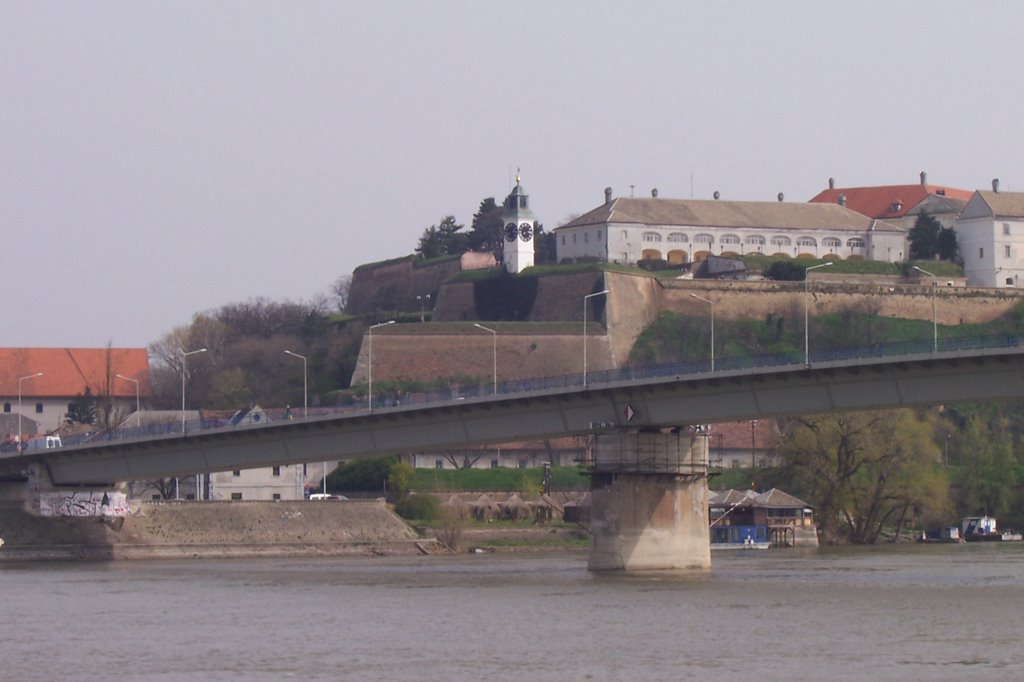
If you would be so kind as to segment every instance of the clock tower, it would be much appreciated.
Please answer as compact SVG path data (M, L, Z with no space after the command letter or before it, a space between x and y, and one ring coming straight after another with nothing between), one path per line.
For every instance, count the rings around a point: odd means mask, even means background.
M511 193L505 199L502 213L504 246L503 253L503 265L509 273L517 274L534 265L534 234L536 223L533 213L529 207L528 197L520 183L520 178L517 174L516 184Z

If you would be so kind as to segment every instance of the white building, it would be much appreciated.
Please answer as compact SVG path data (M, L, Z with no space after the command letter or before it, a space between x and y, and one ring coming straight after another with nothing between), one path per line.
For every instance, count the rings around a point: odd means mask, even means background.
M998 181L993 181L993 191L976 191L957 220L955 227L959 250L963 263L968 286L1015 288L1024 283L1024 193L998 192Z
M605 191L605 203L555 230L558 262L590 257L603 261L632 264L642 260L659 259L678 264L704 260L710 255L732 257L754 254L793 258L845 260L903 261L906 253L906 231L901 227L868 217L837 204L660 199L655 190L650 198L612 198L610 188Z
M533 213L529 206L529 198L520 182L520 178L517 174L516 184L511 193L505 199L502 212L504 245L503 254L503 265L509 273L517 274L534 265L536 221Z

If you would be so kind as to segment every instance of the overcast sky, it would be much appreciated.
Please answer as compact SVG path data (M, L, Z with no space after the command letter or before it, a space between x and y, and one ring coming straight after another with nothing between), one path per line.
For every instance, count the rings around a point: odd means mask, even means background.
M518 167L538 219L549 229L602 203L604 187L629 195L707 198L718 189L724 199L807 201L835 177L839 186L916 183L923 169L930 183L977 190L999 177L1004 191L1024 190L1020 28L1024 23L1024 3L897 2L480 2L57 2L0 0L0 214L5 287L1 346L145 346L202 311L251 298L310 300L360 264L412 253L423 229L451 213L468 226L483 197L503 198Z

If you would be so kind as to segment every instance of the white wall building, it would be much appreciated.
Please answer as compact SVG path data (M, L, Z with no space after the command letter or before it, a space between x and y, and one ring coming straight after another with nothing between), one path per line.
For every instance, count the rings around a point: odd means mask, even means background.
M661 259L678 264L704 260L710 255L732 257L755 254L793 258L872 260L895 262L905 260L906 232L903 228L871 218L836 204L660 199L654 191L651 198L612 198L610 187L603 205L554 230L558 262L588 257L610 262L632 264L644 259Z
M963 263L968 286L1015 288L1024 284L1024 193L998 192L998 181L993 181L993 191L976 191L958 218L955 227L959 250Z

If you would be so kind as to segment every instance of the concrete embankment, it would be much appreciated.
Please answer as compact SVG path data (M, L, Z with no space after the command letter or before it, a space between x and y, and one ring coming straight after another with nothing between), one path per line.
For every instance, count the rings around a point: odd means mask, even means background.
M30 515L17 506L0 507L0 537L6 542L0 552L0 561L62 560L81 559L221 558L276 556L324 556L414 554L434 551L434 542L420 538L381 501L230 502L132 503L129 516L116 518L42 518Z

